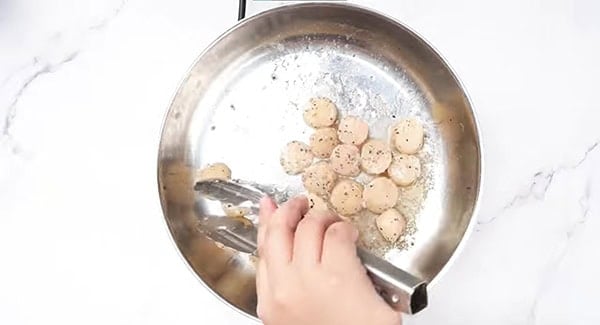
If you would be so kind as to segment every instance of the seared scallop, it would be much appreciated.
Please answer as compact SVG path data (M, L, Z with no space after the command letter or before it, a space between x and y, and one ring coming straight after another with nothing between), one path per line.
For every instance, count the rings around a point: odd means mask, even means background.
M324 159L330 157L333 150L339 143L336 129L332 128L322 128L316 130L310 137L309 144L312 152L316 157Z
M327 202L321 197L313 193L309 193L308 192L307 197L309 204L309 214L311 211L316 212L325 212L329 211L329 208Z
M361 184L351 179L345 179L338 182L333 189L330 196L330 202L335 211L344 216L355 214L362 210L362 200L363 188Z
M339 124L338 129L338 137L341 142L345 144L350 144L358 146L360 145L367 139L369 132L368 124L364 121L355 116L347 116L342 118Z
M394 157L392 162L388 169L388 175L397 185L402 186L407 186L412 184L420 177L421 173L421 164L419 158L415 156L403 154L399 154Z
M398 200L399 194L399 190L393 181L386 177L377 177L366 186L363 192L363 199L367 209L375 213L381 213L395 206Z
M306 123L310 126L314 128L319 128L326 127L330 126L334 124L337 118L337 108L335 104L329 99L322 97L311 99L308 108L304 112L303 117Z
M325 196L329 194L335 184L337 179L337 175L330 166L329 162L325 161L320 161L305 169L305 170L302 176L302 180L305 188L308 191L321 196Z
M337 173L344 176L356 176L360 174L360 154L358 148L355 146L346 144L342 144L335 147L330 157L330 163L333 170Z
M415 119L411 118L407 118L402 120L395 125L392 130L392 142L394 146L400 153L409 154L417 153L422 148L424 137L424 131L422 123Z
M210 164L200 170L197 174L197 180L199 181L211 179L227 180L231 179L231 170L226 164L218 162L216 163Z
M305 169L310 166L314 158L314 157L308 145L299 141L293 141L288 143L282 151L280 158L280 162L284 170L288 174L293 175L301 173Z
M402 233L403 233L406 226L406 221L403 215L395 209L392 208L385 211L376 217L376 224L377 228L381 234L388 242L392 243L396 242Z
M247 215L251 214L251 209L246 207L242 207L236 206L230 203L224 203L226 204L222 204L222 208L225 213L228 217L234 217L232 218L239 217L243 217Z
M362 170L369 174L381 174L389 167L392 160L392 154L390 149L388 145L383 141L375 139L370 139L362 146L361 153L361 164Z

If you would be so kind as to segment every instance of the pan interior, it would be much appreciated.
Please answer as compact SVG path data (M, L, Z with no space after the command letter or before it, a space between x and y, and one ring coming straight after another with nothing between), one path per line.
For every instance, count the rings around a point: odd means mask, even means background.
M363 9L345 5L310 4L279 8L246 20L220 38L196 62L174 99L165 121L159 154L159 190L166 219L175 242L193 269L207 286L233 306L255 317L254 262L243 255L218 247L197 231L195 220L204 212L192 190L195 172L207 163L224 162L232 169L233 177L271 185L293 194L302 192L300 177L285 175L279 163L279 152L291 139L307 142L312 130L303 122L302 113L310 98L322 96L332 99L337 105L342 116L355 115L369 121L371 137L386 139L391 124L403 117L416 117L424 122L426 133L425 146L419 155L423 166L423 177L413 186L402 189L398 208L409 220L409 233L395 245L386 245L374 228L373 215L365 214L354 218L362 233L362 244L383 256L397 266L431 281L438 275L454 253L469 226L479 190L480 155L477 131L470 105L460 85L441 58L413 33L392 20Z

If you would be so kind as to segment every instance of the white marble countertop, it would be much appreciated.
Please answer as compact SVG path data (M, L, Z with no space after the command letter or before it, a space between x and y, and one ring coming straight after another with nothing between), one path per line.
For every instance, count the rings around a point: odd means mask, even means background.
M156 156L162 117L179 82L201 49L235 22L237 6L234 0L214 0L209 11L207 1L104 0L0 1L0 260L0 324L252 324L209 294L181 260L164 226L156 188ZM397 18L424 35L448 60L469 90L481 123L486 164L484 188L478 226L457 261L431 291L431 307L407 324L600 324L600 248L600 105L597 98L600 72L600 4L593 0L522 1L431 0L409 1L359 1Z

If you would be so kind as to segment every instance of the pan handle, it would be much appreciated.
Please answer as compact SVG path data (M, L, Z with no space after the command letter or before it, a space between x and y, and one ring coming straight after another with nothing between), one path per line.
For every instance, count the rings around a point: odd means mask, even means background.
M248 1L250 1L254 3L254 7L255 7L257 3L265 4L268 3L272 3L281 4L286 2L291 3L297 2L295 3L301 2L303 1L293 0L277 0L279 1L271 0L238 0L238 20L241 20L245 18L247 13L248 7ZM324 2L344 2L347 0L329 0L327 1L321 1Z
M238 9L238 20L240 20L244 19L246 15L246 11L247 5L246 0L239 0Z
M386 261L359 247L356 252L360 259L380 296L395 310L403 312L407 314L416 314L427 307L428 303L427 284L426 282L408 273L401 269L395 267Z

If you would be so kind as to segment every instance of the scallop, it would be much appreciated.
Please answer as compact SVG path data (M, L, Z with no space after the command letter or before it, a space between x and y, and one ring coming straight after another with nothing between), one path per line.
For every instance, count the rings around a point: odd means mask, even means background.
M402 154L397 154L394 158L391 164L388 169L388 175L397 185L402 186L408 186L412 184L420 177L421 173L421 165L420 160L417 156Z
M310 137L309 143L311 150L315 157L324 159L330 157L333 150L339 143L336 129L332 128L322 128L316 130Z
M229 167L223 163L220 162L216 163L210 164L203 168L197 173L197 177L198 181L210 179L228 180L231 179L231 171Z
M337 179L337 175L330 166L329 162L325 161L320 161L306 168L302 176L302 181L306 190L321 196L325 196L329 194L335 184Z
M392 161L392 154L390 149L388 145L383 141L375 139L370 139L362 146L361 153L361 164L362 170L369 174L380 174L384 172L390 165Z
M346 216L358 213L362 210L362 204L363 186L359 183L350 179L345 179L338 182L333 189L330 196L330 202L335 211L342 215Z
M290 175L295 175L300 173L304 170L309 166L310 166L314 158L314 157L308 145L299 141L290 141L285 147L282 151L280 158L280 162L285 172Z
M325 212L329 211L329 208L327 202L321 197L313 193L308 193L307 196L308 201L309 205L309 212L313 211L314 212Z
M251 209L246 207L242 207L236 206L230 203L224 203L226 204L222 204L222 208L226 215L233 218L237 217L239 218L251 214Z
M334 148L330 157L330 163L333 170L337 173L344 176L350 176L354 177L360 174L360 154L358 149L356 146L345 144L340 144Z
M395 206L398 200L399 194L399 190L392 180L386 177L377 177L366 186L363 193L363 200L367 209L375 213L381 213Z
M337 118L337 107L330 99L322 97L311 99L308 108L304 112L303 117L306 123L310 126L314 128L319 128L326 127L330 126L334 124Z
M368 124L364 121L355 116L347 116L342 118L339 124L338 129L338 137L341 142L345 144L350 144L358 146L364 142L367 139L369 132Z
M376 217L376 224L377 228L381 234L388 242L392 243L396 242L402 233L403 233L406 226L406 220L402 214L395 209L392 208L385 211Z
M421 122L412 118L406 118L397 123L392 130L392 142L394 146L400 153L409 154L413 154L418 152L422 148L424 136L424 130Z

